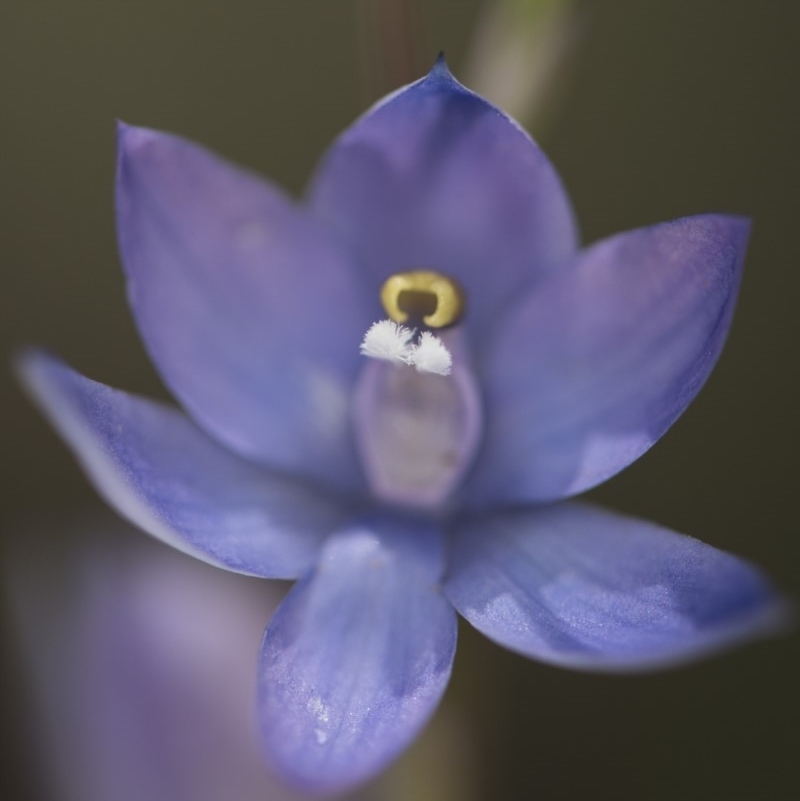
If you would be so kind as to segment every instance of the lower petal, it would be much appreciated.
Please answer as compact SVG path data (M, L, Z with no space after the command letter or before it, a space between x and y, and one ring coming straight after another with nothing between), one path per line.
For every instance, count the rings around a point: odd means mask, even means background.
M434 710L448 682L456 643L456 615L436 585L442 568L441 535L431 525L417 521L376 518L352 524L327 541L316 569L291 590L272 620L262 644L260 684L260 716L267 752L280 774L309 791L336 792L371 778L410 744Z
M53 425L72 448L98 492L122 515L157 538L208 563L242 573L272 578L296 578L312 565L324 537L340 524L346 511L342 505L300 483L243 460L214 441L177 410L108 387L81 376L57 360L40 353L30 353L20 361L20 376Z
M502 513L464 523L456 540L451 571L444 590L461 614L486 636L515 651L546 662L580 669L631 670L659 667L695 658L743 640L771 633L787 621L787 608L758 570L731 555L656 525L583 505L573 503L532 510Z

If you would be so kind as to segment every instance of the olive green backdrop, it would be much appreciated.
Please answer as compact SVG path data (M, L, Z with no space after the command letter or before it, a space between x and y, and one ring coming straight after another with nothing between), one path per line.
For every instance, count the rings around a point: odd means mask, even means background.
M800 4L787 0L589 0L587 29L557 114L540 137L571 193L587 241L628 228L705 210L751 214L756 222L739 305L726 352L699 399L656 447L628 470L592 494L595 500L686 532L761 564L791 596L800 597L800 552L798 530L798 351L800 347ZM115 246L112 201L115 118L185 134L299 192L326 144L388 86L384 75L364 76L364 23L357 17L365 4L338 0L251 2L104 2L0 0L0 318L3 359L24 343L44 343L86 374L111 385L155 396L166 396L138 341L127 307ZM800 656L797 635L757 644L698 665L653 676L606 677L572 673L532 663L503 651L463 627L454 680L444 704L457 708L474 741L479 797L489 799L779 799L800 797L797 769L800 723ZM68 454L2 369L2 535L8 542L32 518L72 516L99 503ZM35 762L24 755L25 701L19 691L19 663L11 651L5 698L2 798L35 798ZM421 5L425 36L413 45L429 62L443 48L457 77L480 4L474 0L438 0Z

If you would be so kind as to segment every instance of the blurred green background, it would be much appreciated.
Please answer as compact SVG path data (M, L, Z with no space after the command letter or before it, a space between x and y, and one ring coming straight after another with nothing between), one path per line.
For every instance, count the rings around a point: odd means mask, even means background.
M383 24L391 0L275 0L271 2L0 0L0 319L3 355L27 343L46 344L91 378L144 394L166 396L145 355L128 312L115 244L112 199L115 118L184 134L299 193L326 144L371 102L399 81L425 71L441 48L462 80L484 4L476 0L418 1L406 36ZM559 82L560 95L547 116L534 118L532 132L555 162L573 199L586 242L628 228L706 210L750 214L756 221L742 292L729 343L706 389L660 444L628 470L591 494L597 501L696 536L759 563L792 597L800 597L798 517L798 347L800 343L800 4L779 0L590 0L580 3L581 40ZM591 676L538 665L505 652L463 627L453 684L446 698L472 740L469 769L477 799L691 799L800 797L797 760L800 725L800 652L797 635L757 644L692 667L652 676ZM0 372L3 537L8 543L34 519L70 517L100 505L68 454L5 371ZM26 755L26 696L19 694L20 662L12 651L6 657L2 799L35 799L36 761Z

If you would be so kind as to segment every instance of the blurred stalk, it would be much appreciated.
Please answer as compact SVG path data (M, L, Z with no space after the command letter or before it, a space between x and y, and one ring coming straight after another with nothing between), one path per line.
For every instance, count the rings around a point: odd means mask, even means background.
M579 0L486 0L476 28L463 76L464 83L521 122L540 137L553 117L563 93L574 53L586 27L588 7L580 5Z
M361 87L364 105L369 105L380 97L423 76L429 69L433 61L423 17L421 0L357 0L356 11L358 20L361 57Z

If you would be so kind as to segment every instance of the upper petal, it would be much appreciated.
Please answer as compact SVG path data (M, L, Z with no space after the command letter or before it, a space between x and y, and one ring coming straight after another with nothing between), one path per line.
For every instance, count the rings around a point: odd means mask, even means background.
M703 214L628 232L602 241L581 254L576 263L557 272L527 295L503 320L488 347L482 367L485 376L486 434L470 496L478 502L497 499L552 500L578 493L612 476L648 449L680 415L702 386L721 351L733 312L749 230L749 221L736 217Z
M463 284L469 305L465 323L477 336L499 308L548 266L572 253L576 247L576 230L570 203L551 164L527 134L502 112L458 83L440 60L428 76L386 98L344 132L323 161L310 190L310 209L358 255L376 302L380 285L392 273L413 268L430 268L449 275Z
M80 376L54 358L32 352L20 362L21 377L39 405L76 454L97 490L117 511L155 537L203 561L238 572L272 578L297 578L315 561L322 539L338 525L346 511L339 503L300 484L245 461L220 446L177 410L113 389Z
M142 129L120 126L117 189L118 234L132 308L145 343L163 377L193 417L214 436L243 455L273 466L352 488L360 483L349 430L348 396L359 362L358 345L369 322L362 294L351 267L322 231L277 191L259 179L221 161L203 149L177 137Z
M574 503L465 520L455 541L452 564L445 591L460 613L488 637L522 654L554 664L584 669L631 670L663 666L697 657L744 639L771 633L785 621L786 608L760 572L742 561L695 540L649 523Z
M456 615L436 586L442 569L441 537L430 524L387 518L374 518L349 525L326 542L316 570L292 588L272 619L262 646L260 684L260 714L267 752L277 769L299 786L318 792L335 792L371 778L411 742L435 708L449 679L456 641Z

